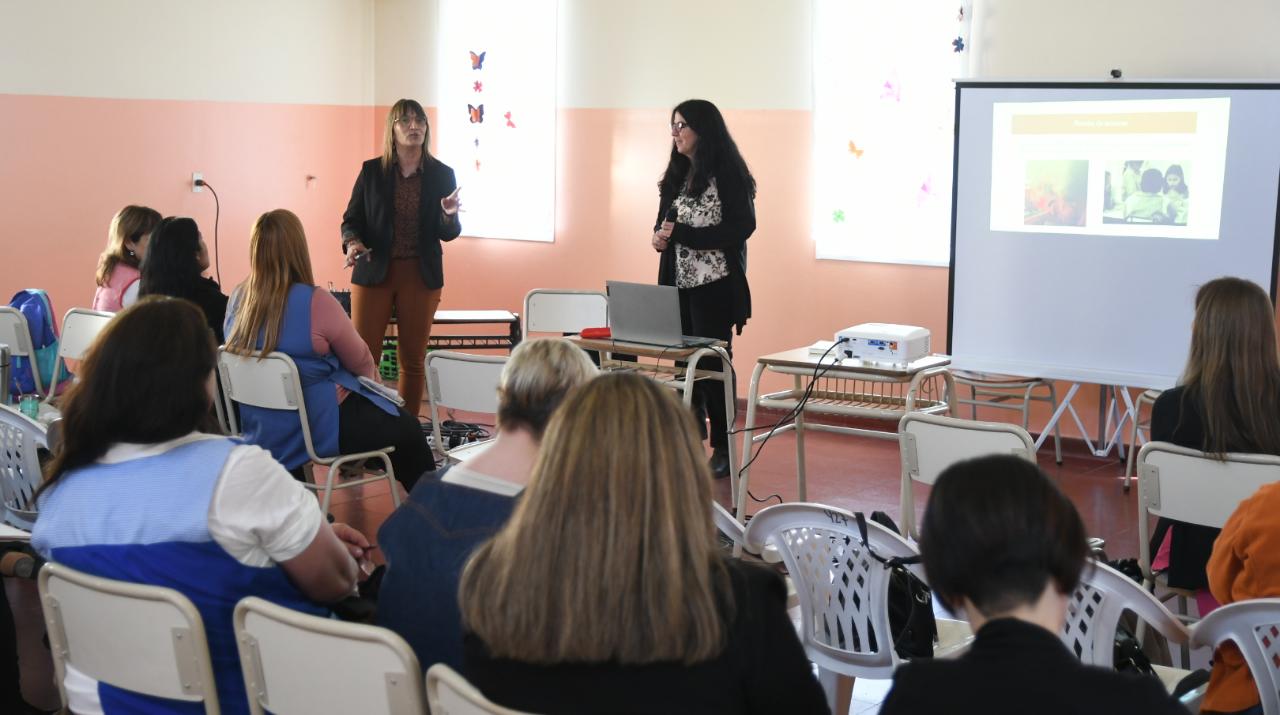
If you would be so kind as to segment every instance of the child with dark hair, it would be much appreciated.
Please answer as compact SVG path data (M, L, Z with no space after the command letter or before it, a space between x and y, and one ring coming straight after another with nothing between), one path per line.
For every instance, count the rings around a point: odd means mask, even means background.
M954 464L937 479L926 508L920 543L925 569L934 593L947 608L966 614L977 637L969 651L956 660L917 660L901 666L894 674L894 685L881 709L882 715L937 712L1036 713L1043 715L1084 713L1149 714L1187 712L1165 690L1158 679L1125 675L1081 664L1058 637L1065 622L1068 598L1078 585L1088 549L1083 523L1070 501L1035 464L1011 455L993 455Z
M1166 221L1165 204L1162 193L1165 183L1164 175L1157 169L1148 168L1142 174L1138 192L1127 197L1124 204L1125 210L1124 216L1126 220L1144 223L1160 223Z

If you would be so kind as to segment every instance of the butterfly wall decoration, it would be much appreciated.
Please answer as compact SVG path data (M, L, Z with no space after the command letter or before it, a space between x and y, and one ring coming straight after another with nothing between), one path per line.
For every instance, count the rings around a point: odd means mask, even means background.
M482 70L486 56L486 52L483 51L478 54L473 51L468 54L470 54L471 66L473 70Z
M477 105L479 106L468 104L468 107L470 123L476 124L483 123L484 119L484 104Z

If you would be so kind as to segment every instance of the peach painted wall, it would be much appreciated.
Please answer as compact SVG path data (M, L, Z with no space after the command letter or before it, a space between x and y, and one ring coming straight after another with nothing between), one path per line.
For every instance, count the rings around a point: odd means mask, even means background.
M445 308L520 308L525 292L536 287L603 289L605 279L653 282L657 272L657 257L648 243L657 207L656 183L669 152L668 110L570 109L560 112L556 242L550 244L462 237L446 246ZM735 339L735 366L741 376L741 394L758 355L810 343L851 324L873 320L921 324L932 329L937 340L945 340L947 271L942 269L815 260L808 227L809 176L804 166L810 153L811 121L808 111L729 110L725 117L757 180L757 230L748 243L748 271L755 314L740 337Z
M149 205L164 214L195 217L212 250L215 210L212 194L190 192L190 172L198 170L218 191L222 206L219 232L223 285L228 290L247 275L247 244L251 222L264 211L283 206L299 214L310 237L317 282L346 282L338 246L340 217L361 161L372 155L369 131L373 109L360 106L291 105L153 100L126 100L0 95L0 196L6 218L5 243L10 252L0 266L0 285L8 296L21 287L45 287L59 312L89 304L94 290L93 275L112 215L128 202Z

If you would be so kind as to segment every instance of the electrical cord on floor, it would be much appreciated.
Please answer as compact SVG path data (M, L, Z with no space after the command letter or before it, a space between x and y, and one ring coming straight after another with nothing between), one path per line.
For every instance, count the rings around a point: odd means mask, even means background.
M739 467L737 478L741 479L742 473L754 463L778 428L782 427L797 416L811 397L818 380L835 365L837 360L823 366L823 362L837 345L847 341L847 338L841 338L833 343L819 358L815 366L813 375L796 405L786 414L773 424L767 427L769 431L746 464ZM753 500L759 503L766 503L771 499L777 499L779 504L783 503L781 496L775 493L759 499L748 490L748 496ZM763 425L758 426L747 426L729 431L730 435L741 433L748 433L767 428Z
M465 443L488 439L491 435L490 426L477 423L470 423L449 419L440 422L440 432L444 445L431 445L438 451L443 452L449 449L453 449ZM430 443L434 440L433 422L429 419L421 419L420 424L422 432Z

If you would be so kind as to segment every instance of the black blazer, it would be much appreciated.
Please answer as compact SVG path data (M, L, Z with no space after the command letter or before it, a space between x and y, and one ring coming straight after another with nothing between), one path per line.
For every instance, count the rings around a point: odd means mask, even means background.
M1186 709L1167 692L1156 677L1120 673L1082 664L1054 634L1034 624L1007 618L988 622L979 630L970 650L958 659L914 660L895 670L893 686L880 710L881 715L956 713L1064 715L1189 715Z
M368 259L357 261L352 271L352 283L363 286L375 286L385 279L390 260L394 226L395 181L402 180L394 163L390 171L384 171L379 157L364 162L355 183L341 226L343 244L351 240L361 240L373 253ZM431 157L424 160L420 174L422 184L419 211L418 253L423 280L428 288L437 289L443 287L442 251L441 242L453 240L460 234L461 226L457 216L444 223L439 201L457 188L453 169Z

